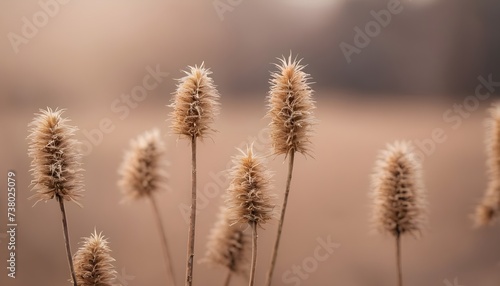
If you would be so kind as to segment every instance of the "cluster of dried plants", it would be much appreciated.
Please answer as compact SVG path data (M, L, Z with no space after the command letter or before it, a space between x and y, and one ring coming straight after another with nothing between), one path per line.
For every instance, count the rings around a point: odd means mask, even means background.
M236 275L248 280L248 285L255 285L258 228L274 218L279 211L278 226L265 283L268 286L272 284L290 191L294 165L295 152L311 157L311 138L315 121L313 113L315 106L310 85L311 76L304 72L304 65L290 54L288 58L282 57L276 65L277 70L271 74L267 116L270 120L269 128L272 145L269 153L275 157L283 154L288 163L288 169L281 207L276 207L270 174L264 157L257 155L250 145L233 158L233 167L228 170L231 180L224 197L224 204L221 208L216 222L208 238L206 253L202 261L215 266L221 266L228 271L222 285L230 285L232 277ZM67 118L62 117L64 109L48 109L40 111L29 125L30 130L28 155L32 158L32 185L35 193L32 197L39 201L47 201L55 198L61 210L63 232L72 285L77 286L113 286L116 276L107 239L95 230L90 237L84 238L81 246L73 256L71 250L68 224L64 202L73 202L81 206L79 202L84 186L78 142L74 138L77 127L70 125ZM395 237L396 253L397 285L403 286L401 243L404 234L420 235L427 220L427 199L422 176L422 166L410 141L396 141L380 153L372 177L371 196L373 203L371 218L374 229ZM189 67L184 77L180 78L171 102L171 133L188 140L191 146L191 207L186 259L185 286L192 285L193 279L197 194L197 141L211 136L216 130L213 125L220 109L220 96L211 77L211 72L203 63L199 66ZM168 179L166 159L167 151L158 129L145 132L132 140L119 170L120 178L118 184L127 202L145 198L150 202L158 231L164 258L168 285L176 285L173 265L167 241L167 234L155 196L161 191L168 188ZM491 117L488 122L488 149L489 184L483 200L478 206L474 217L477 226L491 224L500 214L500 105L496 105L491 111Z

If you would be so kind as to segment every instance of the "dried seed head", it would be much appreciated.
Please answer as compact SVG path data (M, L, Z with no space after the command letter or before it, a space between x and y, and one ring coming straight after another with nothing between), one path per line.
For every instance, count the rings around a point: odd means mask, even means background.
M74 263L77 285L82 286L112 286L116 276L116 272L112 263L116 260L110 256L111 249L108 246L108 242L101 233L97 234L95 230L91 235L92 236L83 239L83 244L75 254L73 259Z
M374 202L373 217L373 222L377 229L382 232L388 232L396 236L406 233L420 233L426 220L426 200L422 178L420 162L417 160L411 143L402 141L389 145L387 150L382 151L377 162L374 174L372 178L372 194Z
M268 103L269 110L267 116L271 118L270 128L271 138L273 143L274 153L277 155L284 154L286 155L292 150L309 156L310 137L314 123L313 114L315 107L310 86L310 75L302 71L304 66L300 64L300 60L294 59L293 62L291 53L288 60L284 57L280 59L281 64L276 64L278 71L273 73L270 82L271 86L268 98Z
M228 215L228 211L226 208L222 208L218 216L218 220L212 229L209 236L207 246L207 251L203 260L205 262L215 265L220 265L227 268L234 273L245 276L247 275L248 254L250 250L250 238L245 232L245 230L241 224L231 225Z
M173 133L189 138L194 137L206 138L211 132L215 131L210 126L214 121L219 112L219 94L215 87L213 80L210 76L211 71L204 67L203 63L199 66L189 66L189 71L184 71L186 76L180 79L170 107L174 107L170 117L172 121L171 128Z
M231 182L227 192L227 197L226 202L229 210L228 217L229 221L233 224L242 223L256 223L261 226L273 217L273 210L274 206L271 202L273 197L270 193L270 174L264 165L262 158L254 155L252 147L248 147L246 152L239 150L242 154L234 158L233 163L234 165L230 172Z
M83 190L83 180L81 164L81 154L78 150L79 144L73 137L78 128L67 124L69 120L61 116L65 109L53 110L47 107L47 110L40 110L40 113L36 114L32 122L28 125L30 133L27 138L29 142L28 155L32 158L31 167L33 178L31 183L36 193L29 198L36 198L37 202L50 200L56 196L67 201L73 201L77 204Z
M488 164L489 181L487 190L482 201L476 209L475 218L475 222L476 226L481 226L493 223L500 215L500 103L494 105L490 110L491 117L487 121L487 137L486 142L488 159L487 166Z
M136 199L147 196L160 189L166 184L167 179L167 175L164 170L166 162L164 161L165 147L160 137L160 133L157 129L153 129L138 136L135 140L131 140L130 148L126 153L122 164L119 170L121 178L118 183L119 186L127 199Z

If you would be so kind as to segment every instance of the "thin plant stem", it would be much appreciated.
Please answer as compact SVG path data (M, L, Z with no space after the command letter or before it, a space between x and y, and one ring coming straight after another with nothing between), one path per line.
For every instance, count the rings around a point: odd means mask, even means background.
M59 204L62 216L62 220L63 230L65 241L66 251L69 265L72 278L73 286L77 286L76 276L75 274L70 243L68 227L65 208L63 198L58 195L56 197Z
M252 259L251 264L250 275L249 286L253 286L254 285L255 277L256 264L257 252L257 223L253 221L252 226Z
M192 153L192 192L191 190L192 198L191 203L190 224L188 236L187 262L186 277L185 286L192 286L193 274L194 248L195 244L195 233L196 211L196 182L197 184L196 175L196 135L192 135L191 139Z
M229 286L230 284L231 279L232 275L232 271L230 269L227 274L225 279L224 286Z
M170 285L175 286L175 278L173 269L172 260L170 254L166 236L165 231L163 224L157 204L153 194L150 194L149 197L153 208L155 220L157 225L164 254L164 257L167 274L170 280Z
M399 232L398 232L396 236L396 254L398 278L398 286L403 286L402 277L402 270L401 251L401 236Z
M287 204L290 188L293 170L294 164L294 158L295 150L290 150L289 159L288 173L285 192L284 197L278 229L276 238L273 250L271 262L269 270L267 274L266 283L265 285L270 286L272 281L272 278L276 262L282 230L284 221Z

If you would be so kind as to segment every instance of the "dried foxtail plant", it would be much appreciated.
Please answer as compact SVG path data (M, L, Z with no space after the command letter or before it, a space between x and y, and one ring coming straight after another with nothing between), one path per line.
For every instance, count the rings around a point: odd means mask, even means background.
M54 198L58 201L62 217L63 232L65 240L66 252L72 279L74 286L77 286L72 258L68 226L64 202L71 201L79 205L79 201L83 187L83 183L81 163L81 159L82 155L79 151L78 141L73 138L78 128L68 124L69 120L62 117L63 109L52 110L50 107L36 114L32 122L28 125L30 133L28 137L29 144L28 155L32 158L31 167L31 172L33 176L31 183L36 193L29 198L37 199L37 202L50 200Z
M476 211L474 217L476 226L482 226L493 223L500 215L500 104L496 103L490 110L490 117L487 121L487 136L486 143L487 147L488 163L487 161L489 178L488 187L480 204L476 207Z
M191 194L191 203L190 222L188 234L187 261L185 284L191 286L193 278L194 254L196 219L196 188L197 180L196 157L196 144L198 138L202 139L206 137L215 130L211 126L219 112L219 94L215 87L213 80L210 76L211 71L204 67L203 63L199 66L189 67L189 71L185 71L186 76L178 80L178 84L170 107L174 108L171 114L171 128L173 133L190 140L191 144L192 183Z
M234 158L234 165L230 172L231 181L227 193L226 203L228 210L228 218L231 224L248 224L252 230L252 253L249 286L254 285L257 253L257 227L260 227L272 218L274 206L271 201L273 197L270 193L271 184L269 171L267 170L261 157L255 155L251 147L247 147L246 152L240 150L242 154Z
M77 283L78 286L113 286L116 275L113 264L115 260L110 254L111 250L108 245L107 239L100 232L99 234L94 230L90 237L83 238L82 245L75 254L74 261Z
M138 136L135 140L131 140L130 147L119 170L120 177L118 184L127 200L135 200L143 198L147 198L151 203L163 250L165 265L170 285L175 285L175 279L172 262L165 231L158 206L154 194L162 189L166 189L167 175L165 171L165 147L160 137L160 133L157 129L153 129Z
M275 64L279 71L272 73L271 86L268 98L269 108L267 115L271 120L269 127L275 156L283 154L288 158L288 173L279 223L271 260L270 267L267 274L266 285L271 285L278 252L290 188L293 170L295 153L298 152L306 155L310 155L310 137L313 130L314 121L313 114L315 107L312 97L313 90L310 87L310 75L303 71L304 67L297 58L292 60L292 54L287 58L280 58L280 64Z
M250 246L250 241L248 235L245 231L242 224L231 224L229 217L229 212L227 208L223 207L218 215L218 219L210 233L207 244L207 250L204 259L201 261L214 265L218 265L227 268L228 272L224 281L224 286L228 286L233 275L247 276L248 253Z
M426 209L427 205L422 176L422 170L420 162L415 155L412 143L403 141L398 142L388 145L387 150L383 150L379 156L372 179L372 197L374 206L371 218L375 228L381 232L391 234L395 237L396 241L397 280L399 286L403 286L402 273L401 248L401 236L408 233L413 234L419 234L423 228L426 218Z

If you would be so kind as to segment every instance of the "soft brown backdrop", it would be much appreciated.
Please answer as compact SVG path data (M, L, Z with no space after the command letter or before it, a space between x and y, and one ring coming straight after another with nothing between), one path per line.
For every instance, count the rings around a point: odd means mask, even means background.
M5 187L7 170L16 170L18 180L18 271L16 280L7 279L4 266L0 272L0 286L69 285L58 206L54 201L35 205L28 200L30 179L26 137L28 124L37 110L49 106L69 109L65 114L83 131L78 133L79 140L88 141L83 132L97 129L101 120L108 118L115 128L84 158L86 190L82 209L73 204L67 204L73 250L77 249L80 238L89 235L95 227L109 237L122 285L164 285L163 263L150 209L146 201L123 205L116 185L118 168L129 139L151 127L159 127L167 143L171 191L158 195L174 258L178 285L183 281L187 227L179 208L189 203L189 146L168 133L168 104L181 68L203 62L214 71L213 77L222 95L222 113L215 125L219 132L199 146L199 190L203 195L218 180L211 176L224 170L239 145L256 141L256 145L266 146L266 137L258 136L269 120L264 118L269 74L275 58L292 51L302 57L315 82L318 124L313 138L314 158L298 157L274 285L285 285L281 275L314 254L318 238L330 238L340 245L301 285L385 286L395 283L393 239L389 237L370 233L368 219L371 203L368 197L369 179L378 150L394 139L427 140L435 128L441 128L447 136L424 161L425 179L430 201L430 224L422 239L405 238L403 242L404 275L408 286L452 285L455 278L464 286L494 286L500 282L499 226L474 231L469 217L486 187L483 120L493 97L481 101L457 129L441 118L446 111L474 94L478 75L500 80L496 50L494 3L486 1L421 1L403 2L405 9L348 64L339 49L341 41L353 43L354 26L363 26L371 20L370 11L385 8L388 2L348 1L243 1L220 20L211 1L74 1L60 7L58 14L15 54L7 37L8 32L20 33L23 17L31 18L40 8L36 1L3 1L0 5L0 73L0 119L2 131L0 182ZM122 119L110 106L141 83L149 65L169 75ZM195 261L203 257L206 240L226 185L222 184L199 212ZM275 221L260 232L257 284L263 284L276 227ZM195 285L220 285L225 271L197 263L195 270ZM275 192L282 194L286 170L282 157L269 157L269 167L275 174ZM0 234L5 231L5 192L1 194ZM0 236L0 259L6 259L5 239ZM234 285L246 285L244 280L235 278Z

